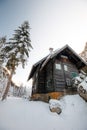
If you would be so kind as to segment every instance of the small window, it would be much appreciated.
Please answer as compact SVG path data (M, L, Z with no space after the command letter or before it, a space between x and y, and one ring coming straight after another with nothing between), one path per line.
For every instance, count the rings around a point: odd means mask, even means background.
M64 65L64 70L67 71L68 71L68 66L66 65Z
M61 64L55 64L55 68L58 70L61 70Z

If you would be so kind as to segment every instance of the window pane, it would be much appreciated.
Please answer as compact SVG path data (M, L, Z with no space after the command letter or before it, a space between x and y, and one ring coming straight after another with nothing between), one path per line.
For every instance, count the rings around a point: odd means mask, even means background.
M68 69L67 65L64 65L64 70L67 71L68 71Z
M59 70L61 70L61 64L55 64L55 68Z

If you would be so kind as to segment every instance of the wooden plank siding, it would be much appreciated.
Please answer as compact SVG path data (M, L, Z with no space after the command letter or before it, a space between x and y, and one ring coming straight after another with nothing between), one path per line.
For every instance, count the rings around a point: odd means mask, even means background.
M46 77L45 79L46 75L46 73L45 69L43 70L40 72L39 71L38 78L38 93L46 93L45 84Z
M56 60L54 64L54 81L55 91L63 91L65 87L65 82L64 73L62 67L62 62L60 60ZM55 67L58 65L61 67L59 69Z
M54 65L54 83L55 91L64 91L65 87L66 88L72 87L72 78L77 75L78 75L78 70L75 65L68 60L68 58L61 58L57 60L57 58ZM60 65L61 68L60 69L56 68L55 64L56 66L56 64Z
M46 66L46 83L45 84L46 88L46 92L53 92L54 90L53 77L53 64L54 66L52 59Z
M61 58L57 59L58 58L54 59L49 62L48 63L44 68L43 70L39 71L38 72L38 69L34 75L34 79L33 84L35 90L33 90L33 93L44 93L55 92L59 92L57 91L61 92L70 87L72 87L72 82L73 74L78 74L78 71L75 65L67 59L65 58ZM58 68L59 67L61 68Z

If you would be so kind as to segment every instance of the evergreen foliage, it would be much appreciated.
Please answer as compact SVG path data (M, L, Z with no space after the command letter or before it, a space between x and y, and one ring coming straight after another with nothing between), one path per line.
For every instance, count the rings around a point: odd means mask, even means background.
M6 37L4 36L5 37L1 37L0 40L0 62L1 60L3 64L4 61L4 58L5 56L3 48L6 42Z
M6 97L9 90L9 89L11 82L12 77L15 72L16 68L19 64L22 64L23 69L24 68L26 63L29 56L30 49L32 49L32 47L30 37L30 32L29 34L30 28L29 24L26 20L22 25L18 27L18 29L14 31L16 33L14 33L12 38L9 39L9 42L6 42L6 39L2 38L1 41L1 43L4 43L2 48L1 49L2 54L1 57L3 57L4 61L2 62L5 63L5 67L6 66L8 70L10 70L11 73L9 77L8 76L8 81L6 89L3 95L2 99L3 101Z
M23 69L27 61L27 59L29 56L30 48L32 48L31 44L30 35L29 31L30 29L29 25L27 21L26 21L20 26L19 26L17 30L16 29L14 35L13 33L13 38L9 39L10 41L11 42L7 42L5 45L4 51L6 55L7 62L6 67L9 69L15 69L15 67L17 67L21 62Z

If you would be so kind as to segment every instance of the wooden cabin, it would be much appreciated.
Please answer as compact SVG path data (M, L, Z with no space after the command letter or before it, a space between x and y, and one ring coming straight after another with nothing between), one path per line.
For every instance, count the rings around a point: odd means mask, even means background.
M62 48L52 52L52 48L51 51L51 53L47 56L42 59L32 66L32 68L28 78L28 80L33 79L32 88L32 97L36 96L34 95L42 95L46 94L50 96L50 98L56 98L60 95L66 93L64 92L73 91L75 90L72 85L72 79L77 76L80 70L85 66L87 66L87 63L73 50L70 46L66 45Z

